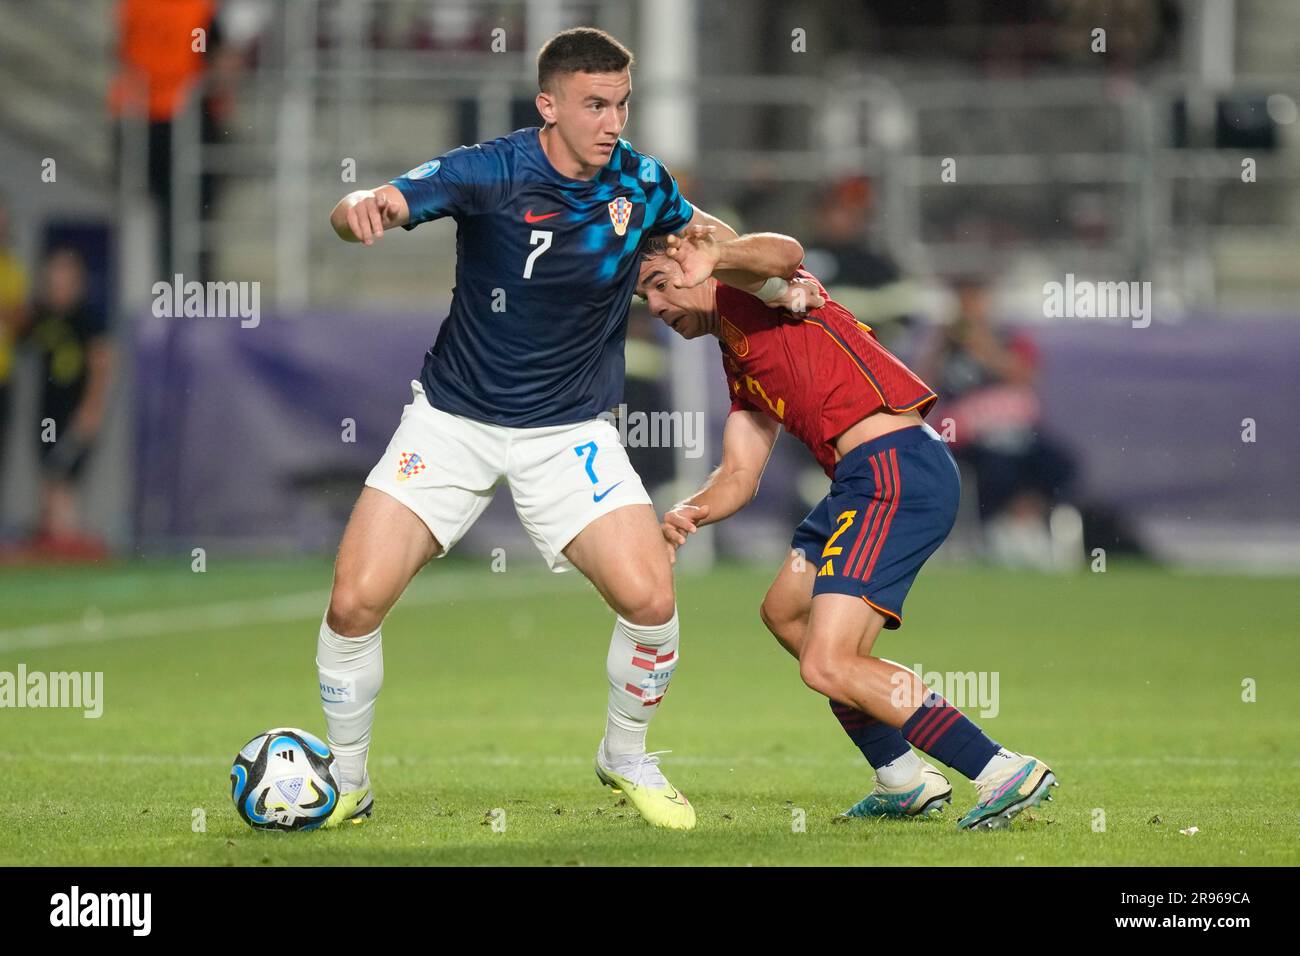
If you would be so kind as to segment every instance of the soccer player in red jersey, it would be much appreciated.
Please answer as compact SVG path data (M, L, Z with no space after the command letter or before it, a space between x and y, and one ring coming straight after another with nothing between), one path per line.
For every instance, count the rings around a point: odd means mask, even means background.
M783 427L807 445L832 481L829 492L794 533L792 560L785 562L761 605L761 619L798 662L802 679L829 699L834 713L876 771L876 787L846 814L901 817L937 811L952 797L945 775L911 751L914 746L974 781L978 802L957 824L963 829L1006 826L1016 814L1044 800L1057 779L1042 760L1003 749L963 713L926 687L914 671L870 654L880 630L901 627L903 600L923 563L942 543L954 523L959 495L959 473L946 445L922 419L937 399L933 391L877 341L872 331L830 298L815 277L798 267L785 277L766 277L762 264L771 262L772 234L719 241L707 226L693 226L682 235L652 240L644 249L637 289L655 315L688 340L708 333L718 339L733 403L724 429L722 462L700 491L666 513L661 528L672 554L698 527L725 519L752 501L779 430ZM802 247L787 236L790 264L802 262Z

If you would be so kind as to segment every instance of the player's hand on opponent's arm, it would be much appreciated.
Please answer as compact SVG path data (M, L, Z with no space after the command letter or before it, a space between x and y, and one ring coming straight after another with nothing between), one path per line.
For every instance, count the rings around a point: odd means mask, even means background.
M786 289L776 298L765 302L769 306L789 311L795 314L802 314L825 306L825 299L821 294L817 285L809 280L797 277L788 281Z
M661 530L668 548L670 563L675 563L676 549L686 542L687 536L699 530L698 523L708 516L709 509L707 505L691 505L682 503L676 506L665 515L661 525Z
M674 281L674 286L680 288L691 288L699 285L712 275L719 262L721 251L712 225L690 225L679 235L668 235L666 239L668 247L667 256L677 262L682 271L682 279Z
M382 237L385 228L393 228L406 224L409 220L409 209L403 196L395 187L385 185L373 190L358 190L345 196L336 206L331 214L331 225L339 236L346 241L360 242L366 245L373 245L374 241Z

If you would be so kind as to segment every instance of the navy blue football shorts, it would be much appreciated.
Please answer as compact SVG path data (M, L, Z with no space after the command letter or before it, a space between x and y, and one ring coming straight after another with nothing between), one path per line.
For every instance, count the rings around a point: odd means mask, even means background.
M958 468L944 441L927 425L898 430L854 448L837 463L831 489L796 529L791 545L818 567L813 594L836 593L860 597L884 616L888 630L901 627L903 602L922 564L940 547L954 525L960 492Z

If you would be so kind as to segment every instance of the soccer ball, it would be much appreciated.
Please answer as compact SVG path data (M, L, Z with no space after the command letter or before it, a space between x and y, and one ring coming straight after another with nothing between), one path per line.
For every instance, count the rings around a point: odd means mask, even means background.
M292 831L315 829L326 820L337 804L340 791L340 781L334 756L326 744L312 734L296 728L276 728L254 737L237 754L230 772L232 800L241 819L255 829Z

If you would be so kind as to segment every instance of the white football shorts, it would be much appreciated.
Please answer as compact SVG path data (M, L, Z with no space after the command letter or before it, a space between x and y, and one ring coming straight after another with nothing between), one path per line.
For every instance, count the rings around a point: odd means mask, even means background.
M516 428L475 421L434 408L428 402L419 381L411 381L413 395L383 456L368 475L366 484L394 497L421 518L447 554L484 511L502 480L508 483L519 519L553 571L560 572L573 568L561 552L594 519L628 504L652 504L611 423L599 419L573 424L526 428Z

